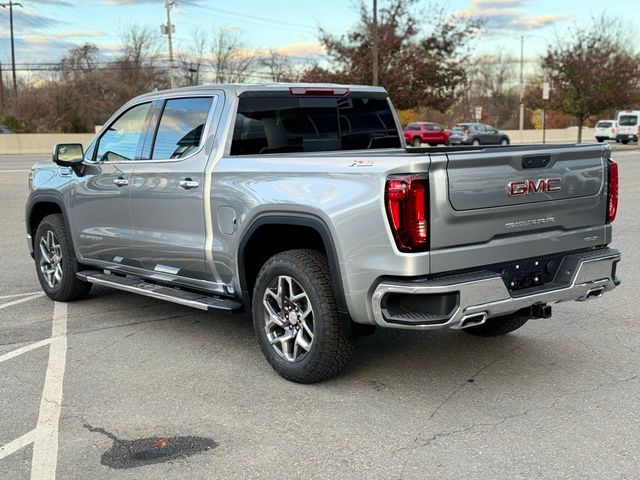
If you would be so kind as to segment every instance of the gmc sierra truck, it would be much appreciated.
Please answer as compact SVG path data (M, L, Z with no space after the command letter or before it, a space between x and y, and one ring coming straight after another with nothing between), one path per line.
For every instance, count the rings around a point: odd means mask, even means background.
M209 85L156 92L135 98L118 110L88 145L62 144L54 146L53 161L32 167L26 213L27 241L43 289L52 300L67 302L85 297L94 283L210 311L232 313L250 310L259 344L270 365L284 378L301 383L317 382L338 374L348 363L358 337L380 327L425 330L450 328L481 336L503 335L518 329L530 319L550 317L553 303L596 298L616 287L619 252L609 247L618 199L618 170L607 145L546 145L407 149L398 120L384 88L325 84Z

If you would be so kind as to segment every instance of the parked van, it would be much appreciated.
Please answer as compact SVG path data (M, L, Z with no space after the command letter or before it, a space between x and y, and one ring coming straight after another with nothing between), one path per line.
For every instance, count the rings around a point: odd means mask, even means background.
M640 110L627 110L619 112L617 119L617 124L616 141L625 144L632 142L638 142L638 138L640 134Z

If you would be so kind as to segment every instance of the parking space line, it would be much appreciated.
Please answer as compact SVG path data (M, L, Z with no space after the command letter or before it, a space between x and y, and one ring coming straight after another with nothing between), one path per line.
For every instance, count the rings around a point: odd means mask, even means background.
M4 309L11 306L25 302L38 298L44 295L44 293L40 293L35 295L25 298L18 299L11 302L10 302L0 305L0 310Z
M55 479L57 463L59 421L63 394L63 383L66 359L67 341L67 303L55 302L54 307L52 333L48 363L33 448L31 480L51 480Z
M41 291L33 291L35 292L31 292L23 293L6 295L0 296L0 300L12 298L23 297L29 296L33 296L44 293Z
M0 447L0 460L25 447L33 442L35 437L35 429Z
M0 363L4 362L35 349L50 344L52 339L48 338L43 340L27 345L4 354L0 356Z

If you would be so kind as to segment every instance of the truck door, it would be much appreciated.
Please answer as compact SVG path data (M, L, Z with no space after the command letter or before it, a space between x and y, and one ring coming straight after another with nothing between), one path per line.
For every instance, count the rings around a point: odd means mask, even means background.
M142 268L162 273L202 280L210 280L207 270L205 250L206 234L204 203L206 199L204 171L209 157L203 143L210 129L214 128L211 121L217 97L210 95L169 98L160 103L155 121L150 127L144 147L146 160L137 162L132 180L131 193L131 208L134 228L132 245L133 255Z
M109 125L94 144L89 147L85 156L85 170L75 187L74 193L71 197L71 207L74 211L70 217L73 230L78 233L75 239L80 254L83 258L126 264L131 254L132 224L130 201L131 175L135 161L139 158L146 129L153 108L151 102L145 102L128 108Z

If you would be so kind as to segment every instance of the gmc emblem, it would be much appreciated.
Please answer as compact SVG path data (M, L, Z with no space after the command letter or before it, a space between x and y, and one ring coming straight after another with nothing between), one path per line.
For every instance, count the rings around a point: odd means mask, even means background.
M537 194L551 192L557 192L561 191L561 187L559 184L562 180L559 178L553 178L549 179L541 179L536 181L532 180L518 181L510 182L508 185L508 196L517 196L533 194Z

